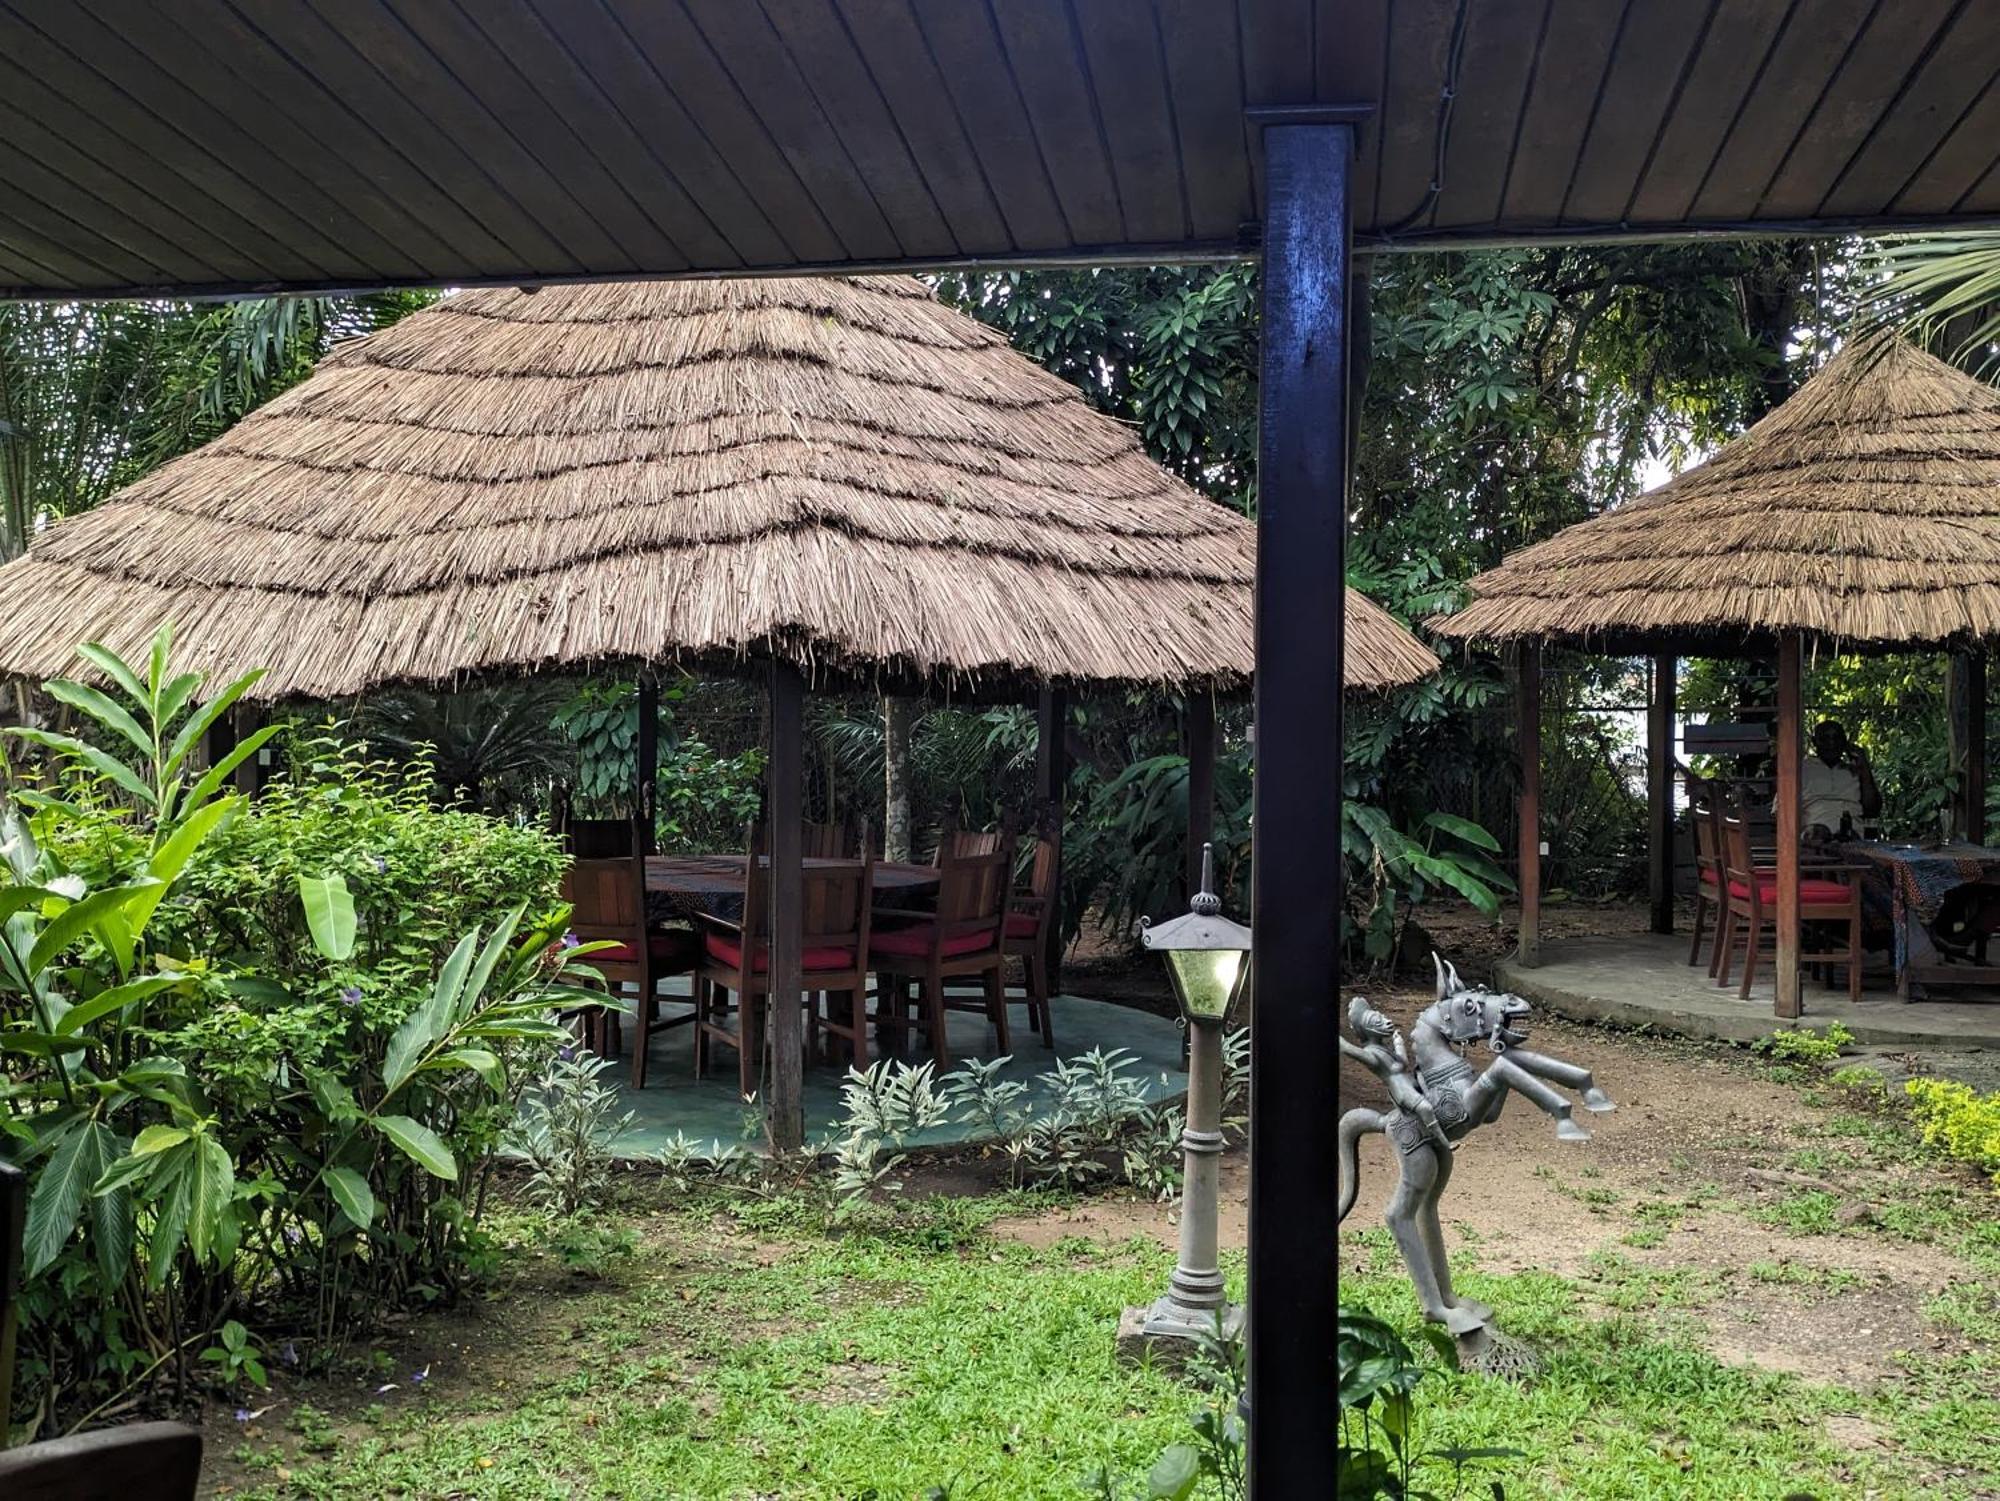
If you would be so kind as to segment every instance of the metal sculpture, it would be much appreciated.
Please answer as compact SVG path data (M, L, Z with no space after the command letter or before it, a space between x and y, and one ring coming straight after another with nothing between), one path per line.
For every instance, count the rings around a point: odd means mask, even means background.
M1491 1333L1492 1309L1454 1294L1437 1205L1450 1180L1456 1145L1476 1128L1497 1121L1509 1093L1519 1093L1555 1119L1558 1139L1584 1141L1591 1134L1572 1118L1572 1103L1546 1081L1580 1092L1585 1109L1602 1113L1616 1108L1586 1069L1524 1049L1529 1004L1518 996L1465 985L1453 967L1434 955L1437 973L1436 999L1416 1018L1408 1047L1390 1019L1357 996L1349 1006L1349 1023L1362 1042L1340 1038L1341 1050L1381 1078L1390 1094L1391 1110L1357 1108L1343 1113L1338 1129L1341 1187L1337 1217L1344 1220L1358 1193L1358 1139L1371 1132L1383 1133L1397 1149L1401 1177L1383 1216L1410 1273L1425 1317L1442 1324L1463 1343ZM1478 1073L1460 1050L1479 1041L1496 1056Z

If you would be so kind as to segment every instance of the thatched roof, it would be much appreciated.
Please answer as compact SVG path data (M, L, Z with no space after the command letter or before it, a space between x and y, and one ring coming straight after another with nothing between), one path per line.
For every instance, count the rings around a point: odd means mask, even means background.
M170 621L188 665L220 672L267 666L261 696L338 698L386 684L664 660L714 668L771 652L816 669L979 687L1046 681L1236 686L1251 672L1254 526L1157 467L1126 428L911 278L698 281L458 294L331 354L310 377L230 430L51 532L0 574L0 671L40 677L69 669L80 640L134 649ZM1349 597L1349 685L1371 688L1415 679L1435 658L1375 605Z
M2000 637L2000 392L1899 340L1877 336L1849 345L1793 396L1707 461L1638 499L1565 530L1472 580L1468 607L1433 626L1448 637L1569 641L1702 639L1797 630L1839 645L1890 647Z

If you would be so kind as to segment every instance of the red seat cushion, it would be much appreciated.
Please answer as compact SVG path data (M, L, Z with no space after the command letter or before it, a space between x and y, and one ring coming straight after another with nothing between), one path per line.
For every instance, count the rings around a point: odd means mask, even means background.
M1802 879L1800 883L1800 901L1804 904L1842 904L1850 899L1850 889L1842 883L1824 880ZM1759 902L1764 905L1775 905L1777 898L1777 884L1775 876L1761 876L1759 880ZM1731 896L1746 901L1750 894L1747 883L1733 880L1730 884Z
M931 953L935 924L916 924L911 926L871 935L870 952L899 956L926 957ZM970 932L946 939L942 946L942 956L949 958L986 949L992 946L992 935L987 932Z
M802 957L802 969L808 972L849 970L855 967L855 950L838 947L807 947ZM720 934L710 933L705 936L705 950L710 958L733 969L742 971L743 947ZM769 945L761 942L755 957L755 973L763 973L769 968Z
M1039 918L1032 914L1022 913L1010 913L1006 919L1005 936L1010 939L1035 937L1039 928Z
M681 934L650 934L648 940L651 957L657 961L669 961L686 955L686 943ZM587 956L584 963L600 962L629 963L637 962L630 944L617 943Z

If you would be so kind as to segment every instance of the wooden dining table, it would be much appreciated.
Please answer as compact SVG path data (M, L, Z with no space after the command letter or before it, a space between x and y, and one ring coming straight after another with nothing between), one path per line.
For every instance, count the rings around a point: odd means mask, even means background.
M1924 843L1860 840L1835 845L1840 855L1862 870L1864 909L1879 921L1885 917L1894 935L1894 955L1898 997L1905 1001L1921 998L1928 988L1942 986L2000 987L2000 964L1981 962L1974 954L1941 952L1937 940L1937 926L1949 896L1967 886L2000 888L2000 850L1962 842ZM1983 905L2000 906L1999 889Z
M648 920L655 925L696 920L704 913L736 924L742 922L747 855L648 856L644 862ZM886 905L901 907L924 906L934 903L940 877L936 867L923 864L877 861L874 868L874 890L878 899L887 898ZM806 871L855 863L851 861L808 857L803 862ZM769 856L760 857L768 869Z

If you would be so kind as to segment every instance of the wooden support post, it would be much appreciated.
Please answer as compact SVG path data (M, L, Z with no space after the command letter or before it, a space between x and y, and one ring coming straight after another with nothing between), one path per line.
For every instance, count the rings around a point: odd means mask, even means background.
M241 762L233 775L237 791L247 797L254 797L265 782L265 768L260 763L268 751L268 744ZM240 701L228 712L233 724L231 736L231 749L260 729L261 712L254 706Z
M1983 652L1968 652L1964 659L1964 697L1965 753L1961 775L1964 834L1971 842L1982 845L1986 842L1987 698L1987 663Z
M1802 810L1800 792L1802 761L1801 643L1797 633L1787 631L1779 636L1777 689L1775 831L1777 879L1775 911L1776 955L1774 974L1774 1010L1777 1017L1791 1020L1801 1015L1800 852Z
M1056 912L1048 934L1048 946L1044 956L1050 996L1060 993L1064 926L1061 908L1063 826L1065 821L1068 768L1066 741L1068 695L1063 689L1053 688L1041 691L1037 703L1037 742L1035 795L1038 806L1038 818L1045 821L1057 845L1053 890Z
M1325 1494L1328 1424L1336 1406L1337 1298L1330 1263L1336 1243L1338 1032L1340 982L1343 576L1348 467L1350 202L1355 125L1331 112L1316 119L1272 115L1262 129L1267 204L1263 242L1256 635L1253 915L1257 996L1252 1028L1251 1171L1249 1195L1248 1473L1251 1501Z
M208 767L212 768L222 763L239 743L234 710L226 710L217 717L204 736L204 749Z
M1674 807L1674 731L1676 711L1678 661L1673 654L1661 654L1653 660L1648 722L1648 839L1651 928L1654 933L1671 934L1674 929L1675 812Z
M803 1093L802 935L803 913L803 680L798 668L787 662L773 661L770 674L770 737L766 807L769 826L770 872L769 948L770 1066L766 1121L772 1149L779 1153L799 1150L804 1144Z
M658 837L656 809L659 757L658 750L659 694L657 680L648 669L640 674L638 686L638 720L634 814L638 822L642 854L656 853Z
M1214 700L1209 690L1190 690L1183 707L1183 729L1188 772L1187 795L1186 897L1190 900L1200 887L1203 847L1212 840L1214 821L1216 741Z
M1539 963L1541 887L1541 655L1538 643L1523 643L1518 649L1516 664L1517 743L1520 766L1520 789L1518 801L1518 879L1520 908L1517 956L1522 965L1532 967Z

